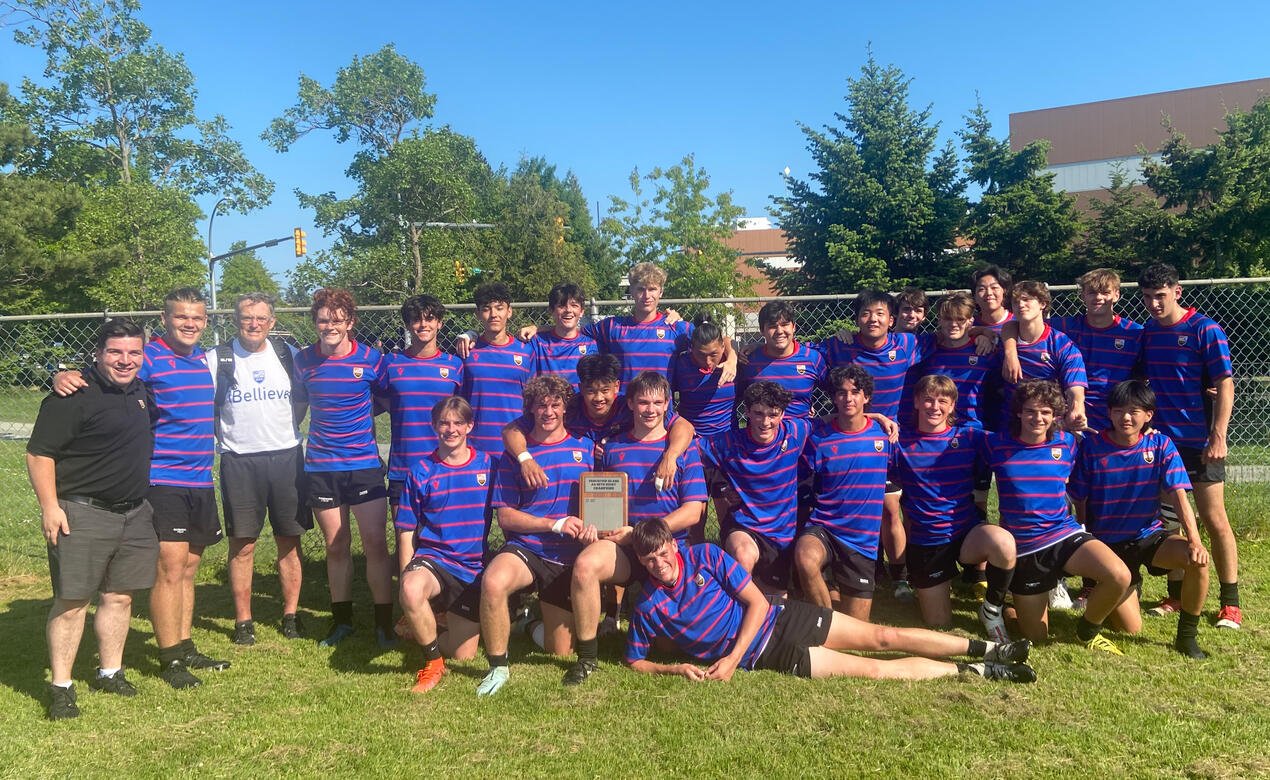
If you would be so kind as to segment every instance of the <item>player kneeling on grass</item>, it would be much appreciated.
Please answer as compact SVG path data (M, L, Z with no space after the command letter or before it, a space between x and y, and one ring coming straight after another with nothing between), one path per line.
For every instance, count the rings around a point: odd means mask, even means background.
M1122 600L1130 582L1129 571L1113 551L1081 528L1069 511L1066 490L1076 459L1076 443L1074 435L1059 428L1066 408L1062 392L1056 383L1045 380L1021 381L1011 399L1012 417L1009 434L988 433L984 444L985 456L997 479L1001 526L1014 536L1017 554L1016 569L1011 586L1020 630L1029 639L1042 642L1048 635L1048 594L1064 574L1087 577L1096 582L1077 627L1078 638L1090 649L1123 655L1115 645L1100 633L1105 619Z
M991 679L1015 682L1033 682L1037 675L1026 662L1031 643L1026 640L1005 644L959 637L930 630L877 626L829 609L794 600L772 606L737 561L710 543L681 549L665 521L655 518L641 522L633 531L633 548L649 576L639 597L632 620L624 659L636 672L679 675L692 680L729 680L738 667L749 670L766 669L804 677L852 676L880 679L929 679L969 672ZM666 637L688 656L711 664L704 669L691 663L659 664L646 659L654 638ZM843 650L908 653L920 656L885 660L844 654ZM932 659L961 655L982 659L969 663L954 663Z
M1191 485L1179 452L1169 437L1159 432L1144 433L1156 410L1156 395L1144 381L1130 380L1116 384L1107 395L1111 426L1101 434L1087 436L1082 443L1069 491L1075 501L1077 516L1089 531L1118 555L1131 572L1132 585L1111 616L1128 634L1141 631L1138 587L1142 582L1141 567L1145 564L1150 575L1162 575L1173 569L1184 569L1180 613L1174 648L1186 656L1200 660L1207 656L1197 645L1197 629L1209 582L1208 553L1200 540L1196 520L1186 495ZM1166 531L1159 520L1160 496L1165 496L1185 529L1186 536Z
M913 391L916 430L902 430L894 455L898 480L903 489L902 506L910 524L908 558L911 583L916 587L923 620L931 626L947 626L951 619L951 581L960 566L968 568L987 562L987 592L978 614L990 640L1009 642L1002 614L1004 599L1014 575L1016 556L1014 539L1006 529L986 523L973 498L984 433L980 428L956 426L955 411L959 396L953 379L936 373L920 378Z
M692 445L677 461L678 480L668 489L655 471L666 449L668 438L665 421L670 392L669 382L660 374L644 370L627 385L626 402L633 414L633 428L605 442L600 470L628 474L628 520L633 524L649 517L663 518L680 544L687 545L688 531L699 522L706 499L705 480L697 448ZM565 686L579 685L598 668L597 636L601 613L601 585L628 585L643 579L643 570L630 547L632 525L600 533L598 541L585 547L574 563L571 594L578 659L562 679Z
M398 534L410 534L412 553L400 579L400 598L407 624L424 651L426 661L411 691L422 693L436 686L444 671L443 655L460 661L474 657L479 637L480 585L478 581L486 548L486 515L490 491L490 456L469 446L467 437L474 425L474 412L466 400L452 395L435 404L430 412L439 447L413 467L405 479L395 525ZM448 613L444 634L438 629L436 613Z
M534 426L528 437L529 453L547 475L547 486L535 488L525 484L517 460L507 453L501 455L491 501L506 543L482 574L480 617L481 635L491 668L476 690L482 696L495 694L508 680L508 644L511 627L508 597L528 588L538 592L543 618L543 648L556 655L571 654L573 641L570 589L573 565L582 547L598 539L595 526L584 526L578 515L579 477L593 465L593 443L570 436L564 425L565 411L574 392L569 382L556 374L535 377L523 387L524 411L533 416Z

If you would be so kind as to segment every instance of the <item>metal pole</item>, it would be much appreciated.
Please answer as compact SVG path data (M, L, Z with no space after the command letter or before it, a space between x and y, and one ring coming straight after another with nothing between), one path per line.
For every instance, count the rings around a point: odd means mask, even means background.
M211 308L214 312L217 308L217 289L215 279L215 267L216 257L213 253L212 246L212 231L216 214L222 204L232 203L232 199L226 196L219 199L214 205L209 218L207 245L208 249L208 261ZM213 315L213 332L218 343L220 341L215 315Z

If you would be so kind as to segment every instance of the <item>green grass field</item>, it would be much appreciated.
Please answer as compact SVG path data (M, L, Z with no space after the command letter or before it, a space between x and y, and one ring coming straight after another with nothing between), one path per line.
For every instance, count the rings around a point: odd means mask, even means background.
M240 649L229 642L234 617L224 571L225 545L210 550L200 574L194 636L202 650L233 661L233 669L205 675L203 688L174 692L157 678L157 656L143 598L137 602L125 662L141 695L128 701L90 692L86 686L96 661L90 626L75 671L83 717L54 725L45 720L46 659L43 632L50 596L36 505L21 470L21 442L0 442L0 489L8 499L0 513L0 623L8 639L0 648L0 777L87 776L379 776L436 773L446 776L758 776L859 775L893 777L1027 776L1238 777L1270 775L1270 635L1263 626L1270 612L1270 555L1265 520L1270 491L1263 485L1231 486L1230 511L1241 540L1241 592L1248 622L1238 634L1201 626L1200 642L1212 658L1192 663L1169 651L1174 621L1150 618L1141 637L1112 635L1127 657L1094 656L1072 642L1075 614L1059 613L1053 620L1056 642L1033 651L1039 682L1015 687L960 677L923 684L850 680L807 681L766 673L741 673L729 684L644 677L619 667L620 639L601 642L602 670L580 689L566 690L559 683L567 664L512 640L512 680L494 699L478 701L473 692L486 667L483 659L453 665L442 685L424 697L407 692L421 660L417 649L377 651L367 610L358 613L358 634L335 649L319 649L313 641L285 641L276 630L281 608L267 540L258 552L256 590L257 646ZM301 613L311 637L321 636L328 618L324 567L319 554L307 562ZM881 593L874 611L879 622L914 625L916 612ZM977 636L973 603L956 602L955 631ZM1146 600L1162 595L1162 581L1150 580ZM358 609L370 602L359 575ZM305 549L320 551L320 541L307 539Z

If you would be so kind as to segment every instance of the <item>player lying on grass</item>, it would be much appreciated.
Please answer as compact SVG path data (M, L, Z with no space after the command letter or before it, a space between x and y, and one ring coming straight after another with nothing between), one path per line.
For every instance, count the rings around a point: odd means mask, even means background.
M1142 627L1137 586L1142 582L1141 568L1144 564L1151 575L1162 575L1173 569L1183 569L1180 612L1174 648L1195 660L1207 657L1197 645L1197 628L1209 583L1208 554L1199 537L1195 516L1185 494L1191 485L1176 447L1164 433L1144 432L1156 412L1156 395L1144 381L1130 380L1115 385L1107 397L1111 426L1101 434L1085 436L1068 490L1075 502L1076 514L1083 525L1120 557L1131 573L1131 587L1110 617L1127 633L1138 633ZM1162 495L1168 500L1180 520L1186 536L1165 530L1158 516Z
M423 693L437 685L444 671L443 655L460 661L474 657L479 637L480 582L476 579L483 565L487 535L486 514L490 497L491 458L469 446L467 438L474 426L474 413L466 400L453 395L435 404L430 411L439 445L432 454L419 461L405 478L395 526L411 554L400 578L400 599L410 633L424 649L425 667L419 670L413 691ZM449 613L445 630L438 627L436 614Z
M681 549L667 524L657 517L639 523L632 533L634 550L649 576L636 604L623 660L641 673L679 675L695 681L710 679L729 680L737 668L771 670L803 677L853 676L880 679L930 679L968 672L990 679L1014 682L1033 682L1037 675L1025 662L1031 645L1027 640L1005 644L962 638L929 630L876 626L826 608L792 600L780 605L771 605L738 562L710 543ZM692 658L709 663L705 668L692 663L659 664L646 659L653 640L664 636ZM882 659L844 654L843 650L908 653L923 657ZM934 659L962 655L977 659L967 664Z

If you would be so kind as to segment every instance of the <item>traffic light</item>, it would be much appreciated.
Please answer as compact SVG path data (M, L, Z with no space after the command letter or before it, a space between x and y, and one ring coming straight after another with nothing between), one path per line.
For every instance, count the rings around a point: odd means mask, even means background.
M303 257L307 251L306 237L305 233L301 228L297 227L293 231L295 257Z
M456 279L461 283L464 279L464 271L463 266L460 260L456 259L454 261L454 267Z
M557 247L563 244L564 240L564 223L562 217L558 216L554 218L556 236L555 237L555 243Z

